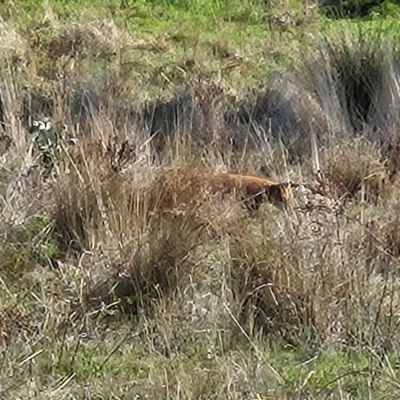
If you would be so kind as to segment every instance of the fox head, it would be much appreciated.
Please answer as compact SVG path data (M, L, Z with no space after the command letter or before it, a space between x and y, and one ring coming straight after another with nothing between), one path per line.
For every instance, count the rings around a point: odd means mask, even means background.
M282 200L285 202L290 202L293 197L293 195L292 188L294 187L293 183L289 182L284 182L280 184L280 185Z
M252 187L252 195L247 199L246 206L252 211L258 210L261 205L266 199L272 204L282 211L286 210L290 207L290 203L293 196L292 193L292 184L289 182L278 183L276 182L266 181L257 191L257 193L255 193L256 188Z
M276 207L283 211L287 211L287 210L291 209L291 204L293 196L292 188L296 187L297 185L291 182L280 182L265 188L265 194L270 202Z
M269 201L273 204L278 208L282 210L288 210L291 205L291 201L293 197L292 187L295 186L290 182L281 182L265 190L265 193L269 199Z

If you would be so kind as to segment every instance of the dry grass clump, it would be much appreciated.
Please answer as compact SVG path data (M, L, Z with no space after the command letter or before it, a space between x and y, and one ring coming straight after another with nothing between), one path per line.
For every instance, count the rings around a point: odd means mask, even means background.
M32 322L29 318L29 316L24 316L18 309L14 309L10 307L5 307L0 310L0 354L6 351L7 347L11 345L11 343L15 342L18 337L19 340L24 331L31 331L35 328Z
M182 288L183 282L187 282L192 266L190 255L193 250L202 243L202 231L188 216L188 220L160 221L152 227L148 226L141 232L135 232L139 237L129 236L127 244L119 243L119 249L107 249L109 267L97 279L87 282L85 302L92 307L98 306L101 302L109 304L116 300L121 302L120 307L124 313L137 315L142 312L150 316L160 302L168 305L177 293L178 288Z
M93 141L83 141L82 147L70 156L70 172L54 183L55 205L52 216L61 254L77 256L90 249L99 265L107 265L88 275L89 280L86 282L84 302L93 307L97 306L102 302L107 304L118 298L123 304L124 312L132 312L137 314L140 309L149 310L161 299L167 300L176 290L190 263L188 257L194 248L201 245L204 222L198 215L196 207L187 208L183 214L177 208L171 211L176 213L171 219L158 212L157 198L163 195L165 184L173 182L170 175L135 162L115 162L118 152L112 152L102 140ZM175 186L178 192L185 192L184 177L180 178L181 187ZM181 171L190 166L183 163ZM122 148L114 143L116 150ZM155 179L156 172L160 177Z
M358 40L350 42L344 35L336 42L327 41L327 47L330 60L335 75L338 79L337 90L338 95L342 102L342 107L346 111L352 127L356 130L361 130L363 127L363 123L369 123L368 118L375 110L374 98L378 92L386 69L385 61L388 56L378 45L377 42L365 40L365 35L360 32Z
M388 183L388 173L381 155L381 151L377 145L367 141L361 137L353 140L341 141L335 141L332 145L321 149L317 155L320 159L321 176L317 178L322 192L332 198L339 199L344 202L349 201L374 202L375 204L379 200L384 201L388 199L392 192L391 187Z
M400 231L398 213L398 203L390 208L389 212L390 217L375 219L368 222L366 239L370 252L369 256L371 259L376 258L382 261L381 262L380 271L386 275L391 269L391 265L397 264L397 259L400 254Z
M306 105L302 110L300 118L310 121L312 130L318 135L317 127L322 126L319 121L325 121L330 135L323 134L319 138L322 144L326 144L334 138L347 138L354 133L361 133L372 141L379 141L382 145L386 140L388 131L395 126L398 117L395 111L398 103L398 51L396 41L384 36L380 30L370 30L358 25L353 30L337 29L334 35L329 32L324 33L320 36L316 35L309 48L307 45L308 57L303 57L305 48L301 46L293 64L292 71L297 86L305 92L297 101ZM305 101L308 97L312 97L317 104L313 107Z
M64 159L69 172L51 186L54 191L56 209L53 214L64 243L69 244L81 242L81 251L89 245L85 238L87 230L95 231L101 228L101 234L111 230L119 234L121 229L133 229L143 213L143 204L138 201L138 197L143 189L152 178L152 170L142 171L142 166L136 159L132 149L132 144L129 140L120 141L116 139L94 139L83 138L78 147L67 151ZM124 222L120 219L124 215Z
M288 254L283 255L287 250L282 237L283 232L272 218L266 216L267 221L261 221L260 232L256 235L253 230L258 226L251 223L236 225L235 235L231 235L229 242L230 268L230 277L229 284L234 295L239 320L251 333L277 334L293 345L305 339L307 329L313 326L313 317L309 313L307 298L301 278L298 276L291 282L292 267L288 264ZM298 271L299 275L304 271Z
M395 130L395 132L389 138L386 144L385 161L384 163L386 168L388 177L388 181L393 185L398 185L398 174L400 170L400 161L398 155L400 151L400 137Z
M184 85L182 89L176 92L173 98L167 101L158 100L147 105L142 112L143 119L154 138L151 142L160 154L168 143L178 143L186 139L201 148L208 145L229 147L229 141L234 134L226 125L224 116L228 103L228 98L225 87L220 81L212 80L198 79Z
M204 194L204 186L199 179L199 173L201 169L198 164L188 162L176 168L170 168L157 174L156 180L153 185L150 195L150 210L163 213L163 211L177 213L184 212L185 207L195 207L199 202Z
M399 299L391 292L381 292L387 283L381 274L385 259L377 246L377 242L371 243L358 222L348 222L341 216L330 221L325 218L313 221L305 217L296 228L298 234L290 235L290 223L278 232L271 221L260 223L265 226L261 236L256 236L253 228L242 235L237 231L229 250L231 261L230 271L233 290L241 307L239 315L242 322L246 321L251 330L276 333L293 345L301 343L330 343L336 346L342 341L347 341L354 336L354 326L363 326L364 333L371 339L374 324L383 323L382 328L387 329L386 315ZM389 236L381 233L378 240L388 240ZM369 309L365 310L365 304L369 304ZM311 218L315 219L315 215L311 214Z

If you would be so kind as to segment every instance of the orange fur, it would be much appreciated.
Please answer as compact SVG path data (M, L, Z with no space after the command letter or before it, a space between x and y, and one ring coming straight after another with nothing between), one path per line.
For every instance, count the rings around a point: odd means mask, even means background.
M290 204L292 196L291 187L291 183L282 183L253 176L225 173L218 173L216 174L207 174L203 175L205 181L208 182L212 192L215 193L219 192L223 194L232 193L241 196L247 208L252 211L258 210L263 200L266 200L280 209L287 209Z
M258 210L263 201L267 201L271 203L281 210L289 208L292 195L291 187L295 185L288 183L282 183L253 176L227 173L178 173L175 170L171 175L161 177L155 186L157 190L155 193L154 206L160 210L171 210L176 208L183 204L198 204L204 201L206 196L210 194L232 194L242 199L246 207L251 211Z

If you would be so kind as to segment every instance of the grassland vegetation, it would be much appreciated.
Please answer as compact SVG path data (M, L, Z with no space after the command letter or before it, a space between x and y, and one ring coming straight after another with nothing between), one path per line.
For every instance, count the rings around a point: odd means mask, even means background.
M0 398L79 399L398 399L400 391L399 352L400 167L399 162L400 57L397 23L400 7L388 1L373 5L362 15L327 15L323 9L301 1L226 1L140 0L52 1L22 0L0 4ZM225 171L297 183L289 211L283 211L266 202L251 214L240 197L223 195L195 182L198 177ZM163 203L166 193L171 201L167 209Z

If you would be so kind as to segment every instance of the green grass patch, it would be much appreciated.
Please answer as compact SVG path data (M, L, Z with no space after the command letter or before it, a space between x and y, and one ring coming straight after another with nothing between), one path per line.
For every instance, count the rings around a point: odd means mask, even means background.
M6 275L19 276L35 267L38 264L44 267L48 267L51 261L58 251L58 247L56 239L53 233L52 223L45 217L38 216L32 218L21 225L15 225L3 227L0 255L1 264L0 271Z

